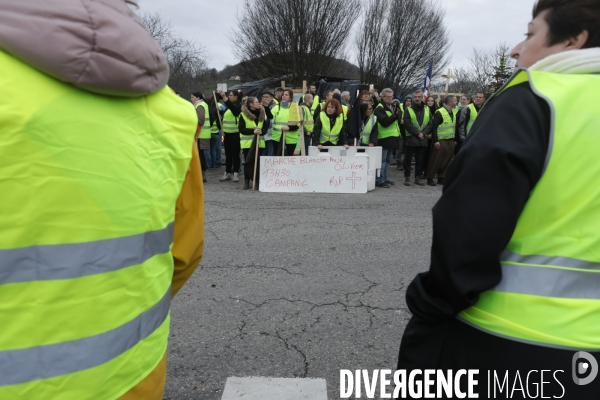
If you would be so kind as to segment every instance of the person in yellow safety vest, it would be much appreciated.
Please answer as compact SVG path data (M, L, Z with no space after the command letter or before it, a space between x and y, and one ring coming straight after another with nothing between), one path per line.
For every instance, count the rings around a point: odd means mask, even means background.
M260 157L265 146L264 136L267 132L268 126L265 122L265 109L256 97L248 96L245 102L242 106L242 110L241 117L239 121L239 127L241 147L245 161L257 137L259 146L258 157ZM250 181L254 178L245 169L244 174L245 181L244 190L250 189ZM259 176L260 174L257 174L255 185L258 186ZM251 163L254 164L254 159Z
M600 114L596 103L588 101L600 91L600 2L585 0L539 0L535 5L525 40L510 52L516 61L515 74L482 108L461 150L449 166L443 194L433 209L433 240L430 270L416 277L407 289L407 305L413 315L402 338L398 366L408 376L416 370L480 370L474 392L481 398L531 398L596 399L600 391L599 363L600 359L600 287L598 267L600 263L600 186L594 183L598 167ZM505 390L494 384L495 377L498 384L507 378Z
M431 128L433 147L429 163L426 169L427 184L430 186L437 186L434 179L437 174L437 184L442 185L444 184L445 171L453 156L456 143L455 132L456 134L456 113L455 109L457 101L455 96L450 95L445 97L442 107L437 110L431 122L432 126Z
M213 96L205 98L205 102L209 105L210 128L211 132L210 147L208 164L211 169L215 169L221 166L221 154L222 136L219 116L220 108L220 104L216 104Z
M222 118L224 137L224 145L226 160L226 169L222 178L219 178L221 182L229 181L238 182L239 180L238 174L240 169L240 135L238 129L238 124L242 106L241 101L245 96L241 90L231 90L227 96L224 91L219 92L227 108Z
M298 142L298 137L299 121L293 124L289 124L290 118L289 112L291 103L293 102L293 91L290 89L285 89L282 95L280 104L276 106L271 110L273 117L273 136L272 134L273 145L275 149L275 156L281 156L284 152L283 146L285 146L285 156L293 156Z
M320 150L324 146L342 146L346 149L348 149L346 130L346 121L343 115L343 111L339 102L335 99L331 99L325 103L325 110L319 114L319 118L315 121L313 133L313 143L317 144L317 145Z
M318 104L313 113L313 119L316 121L320 113L320 112L324 110L325 104L327 102L333 98L333 91L329 90L324 92L324 100L320 103Z
M274 94L275 92L274 100L273 100L276 105L278 105L281 101L284 90L283 88L279 87L275 89Z
M464 106L460 112L457 123L458 139L455 154L457 154L474 124L475 120L485 101L485 93L479 92L473 96L473 102ZM462 103L462 97L461 99L461 105Z
M423 157L428 145L427 137L431 131L432 127L431 122L432 117L429 108L423 101L423 92L419 90L413 93L412 107L406 108L404 123L404 128L406 133L404 166L405 186L410 186L411 164L414 155L415 163L415 178L414 183L419 186L423 186L426 184L420 180L420 176L424 170L423 161Z
M312 133L314 129L314 122L313 115L311 111L312 106L314 100L312 94L306 94L304 97L304 102L300 104L302 109L304 136L305 153L308 155L308 148L311 144L312 138Z
M0 179L0 305L0 399L81 399L159 400L163 398L171 299L188 279L203 255L203 192L198 151L194 139L198 121L193 106L166 87L169 71L165 54L144 27L138 16L121 0L86 1L52 0L40 2L0 1L0 93L0 170L4 179ZM31 93L44 93L32 102ZM30 20L36 20L36 29L31 29Z
M377 143L378 135L378 128L377 119L373 112L373 105L369 102L364 102L360 104L360 109L362 120L362 127L360 131L360 135L362 146L374 147Z
M308 89L307 95L308 94L312 95L313 100L310 107L308 108L310 109L313 116L315 112L320 103L320 98L318 94L317 95L316 86L314 85L310 85ZM300 100L300 103L307 103L306 97L306 93Z
M205 151L209 151L210 149L211 130L208 104L204 101L204 97L201 92L195 92L191 94L191 101L196 110L198 121L196 134L196 138L200 159L203 182L206 182L206 172L207 168L206 155Z
M384 188L388 188L396 183L388 179L388 172L393 150L398 148L398 139L400 135L399 122L402 115L399 109L391 107L394 93L390 88L386 88L381 91L381 103L377 104L374 111L377 118L378 128L378 146L382 146L382 164L380 174L376 181L376 186Z

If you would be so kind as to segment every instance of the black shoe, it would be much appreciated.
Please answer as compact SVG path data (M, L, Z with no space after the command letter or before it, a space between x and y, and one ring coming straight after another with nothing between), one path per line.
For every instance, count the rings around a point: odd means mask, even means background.
M250 189L250 179L245 179L245 183L243 189L246 190Z
M438 178L437 183L439 185L444 185L444 178Z
M427 179L427 185L432 186L437 186L437 185L433 179Z
M390 188L391 186L387 183L383 182L385 183L376 183L376 187L385 188Z
M384 182L392 186L395 185L395 182L390 180L387 180Z

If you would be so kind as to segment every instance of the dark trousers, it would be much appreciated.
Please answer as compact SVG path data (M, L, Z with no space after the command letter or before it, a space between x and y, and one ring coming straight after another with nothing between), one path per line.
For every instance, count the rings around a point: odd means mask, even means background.
M414 369L440 369L444 371L451 369L455 372L461 369L479 369L479 373L476 377L478 383L474 388L480 399L508 399L516 380L516 388L511 399L541 398L540 385L543 379L543 398L560 398L567 400L600 399L600 376L588 385L576 385L572 378L572 361L576 351L534 345L503 338L484 332L456 319L441 323L416 322L413 317L407 326L401 343L397 369L407 369L407 377ZM501 385L507 371L508 379L503 391L496 385L496 393L494 397L494 371ZM600 363L600 352L588 352ZM488 371L490 371L491 389L488 397ZM520 388L517 371L525 391L525 397ZM461 387L466 393L466 379L462 379ZM541 370L545 371L542 379Z
M409 146L407 145L405 149L404 170L404 174L406 178L410 177L411 171L411 163L413 158L413 154L416 160L415 171L415 177L420 176L423 170L423 158L426 148L422 146Z
M308 148L311 144L312 140L312 135L308 136L309 135L305 135L304 137L305 153L307 157L308 155Z
M460 138L457 142L454 153L454 155L458 154L458 153L460 150L463 144L464 140L460 140Z
M428 166L433 145L431 139L428 139L427 146L424 153L423 160L423 171L421 175L423 178L425 175L425 170L426 170Z
M204 171L208 170L208 165L206 159L205 150L200 149L200 141L199 139L196 143L197 148L199 153L201 170Z
M240 134L238 133L224 133L224 147L226 159L226 172L229 173L239 172L240 166Z
M443 179L445 176L445 171L447 166L450 162L454 154L455 143L451 138L446 140L439 140L440 148L436 150L435 146L433 147L427 169L427 179L434 179L436 174L437 174L438 179Z
M247 180L253 180L253 175L254 175L253 171L254 167L250 168L244 168L244 178ZM246 161L248 154L249 153L251 149L242 149L243 156L243 160L245 160L245 164L251 165L250 164L254 165L254 159L247 161ZM264 149L260 148L258 152L258 158L260 164L260 158L262 155ZM260 171L257 166L257 169L256 184L258 184L259 180ZM249 170L252 169L252 171Z
M288 144L286 141L285 146L285 156L293 156L296 146L296 144ZM276 150L274 154L274 156L282 156L283 149L282 148L282 143L273 141L274 147Z

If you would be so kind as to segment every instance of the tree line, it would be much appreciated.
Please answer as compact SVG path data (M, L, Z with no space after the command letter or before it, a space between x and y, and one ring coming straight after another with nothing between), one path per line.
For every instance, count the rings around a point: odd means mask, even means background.
M245 0L245 6L237 16L237 25L227 37L239 62L236 69L247 81L289 75L287 82L300 87L303 80L313 82L320 76L354 77L347 76L352 70L344 62L352 52L356 55L359 79L366 84L373 84L378 88L391 87L401 96L422 88L425 72L433 59L435 77L449 65L451 43L445 20L445 12L438 0L296 0L292 2L285 0ZM209 69L205 46L194 41L178 37L171 24L157 13L141 15L142 21L164 50L171 69L170 86L182 94L201 89L214 89L218 80L224 78L214 69ZM450 87L450 92L473 93L477 91L492 92L502 85L510 75L512 68L507 45L502 44L492 51L475 49L469 59L469 64L453 71L457 78Z

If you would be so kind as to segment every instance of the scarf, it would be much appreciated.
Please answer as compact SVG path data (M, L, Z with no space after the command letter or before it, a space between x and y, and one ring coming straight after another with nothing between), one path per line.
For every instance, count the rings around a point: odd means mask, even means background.
M600 48L596 47L594 48L571 50L551 55L539 61L528 69L533 70L565 74L593 74L600 73Z

